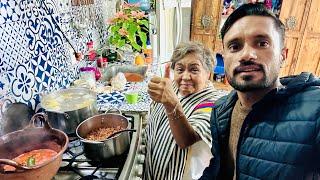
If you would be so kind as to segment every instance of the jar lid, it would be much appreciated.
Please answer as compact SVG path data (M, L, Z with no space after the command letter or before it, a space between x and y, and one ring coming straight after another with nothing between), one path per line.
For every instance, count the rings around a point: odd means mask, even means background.
M81 72L88 71L94 71L95 73L96 69L95 67L82 67L79 69Z

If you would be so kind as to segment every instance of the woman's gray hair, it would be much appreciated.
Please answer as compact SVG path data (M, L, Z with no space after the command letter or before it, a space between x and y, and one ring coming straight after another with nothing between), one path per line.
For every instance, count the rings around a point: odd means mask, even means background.
M194 54L199 55L200 61L203 66L208 72L212 72L213 71L213 67L215 67L216 63L216 59L214 58L211 50L207 48L202 44L198 42L188 42L184 43L181 43L175 48L171 58L171 68L174 69L176 63L180 60L186 56L190 54Z

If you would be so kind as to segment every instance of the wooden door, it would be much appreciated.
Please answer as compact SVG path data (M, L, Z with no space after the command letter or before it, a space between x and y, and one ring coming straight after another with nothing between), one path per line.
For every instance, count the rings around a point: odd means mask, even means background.
M192 3L192 9L191 36L191 40L201 42L206 46L212 49L213 51L215 48L215 42L217 37L217 33L219 22L221 9L221 5L222 1L220 0L193 0Z
M320 49L319 51L320 45L320 1L318 0L312 0L310 7L307 23L302 40L297 62L295 64L294 70L294 74L297 74L304 71L312 72L318 76L320 76Z
M286 28L286 36L285 40L286 40L285 44L288 49L288 57L281 71L281 76L283 76L295 73L294 69L299 57L300 46L301 46L304 33L307 21L308 15L308 11L306 7L310 5L310 0L285 0L282 2L280 16L281 21L285 24Z
M283 68L282 67L281 76L299 74L302 72L311 72L319 76L320 76L320 51L318 50L320 46L320 1L316 0L283 0L280 16L280 19L285 23L286 27L286 45L289 50L287 59Z

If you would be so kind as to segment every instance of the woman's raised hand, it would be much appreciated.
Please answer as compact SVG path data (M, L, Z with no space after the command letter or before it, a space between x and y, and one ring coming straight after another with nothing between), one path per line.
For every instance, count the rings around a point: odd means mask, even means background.
M165 106L174 107L179 100L175 93L173 89L171 80L167 78L155 77L153 77L150 81L148 85L148 92L152 100L158 103L161 103L165 105Z

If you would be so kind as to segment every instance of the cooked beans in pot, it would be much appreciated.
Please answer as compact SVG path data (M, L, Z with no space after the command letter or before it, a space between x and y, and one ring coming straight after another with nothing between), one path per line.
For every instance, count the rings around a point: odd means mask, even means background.
M101 141L106 139L111 135L116 132L120 131L121 130L125 130L122 127L118 126L114 128L110 127L106 128L100 128L93 130L89 133L85 139L93 141Z

